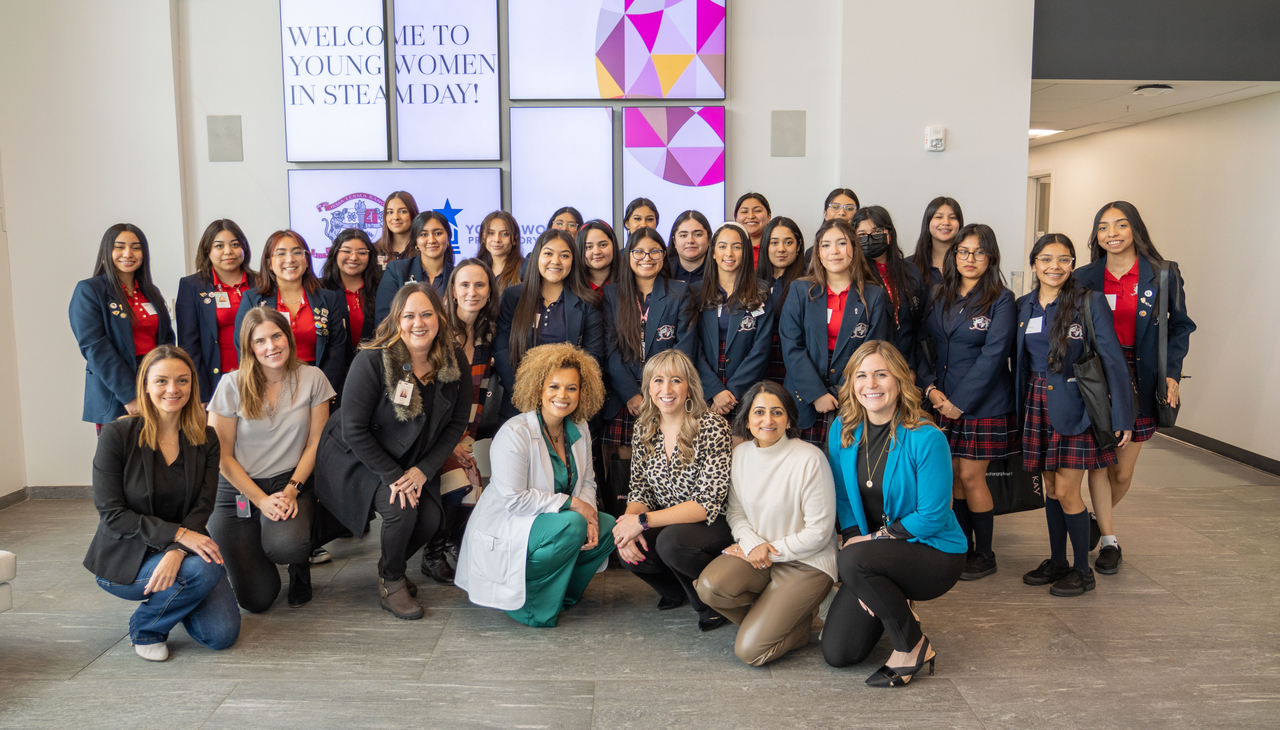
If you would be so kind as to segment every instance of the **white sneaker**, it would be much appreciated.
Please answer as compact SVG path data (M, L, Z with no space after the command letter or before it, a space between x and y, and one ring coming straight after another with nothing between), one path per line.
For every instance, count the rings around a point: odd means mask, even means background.
M166 642L160 642L158 643L143 645L134 645L135 650L138 655L146 660L154 662L162 662L168 659L169 653Z

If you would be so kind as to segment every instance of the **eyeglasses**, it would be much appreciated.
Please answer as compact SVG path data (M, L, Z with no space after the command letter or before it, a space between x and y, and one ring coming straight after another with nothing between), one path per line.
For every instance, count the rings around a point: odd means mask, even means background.
M579 229L579 225L571 222L556 221L552 227L558 230L563 230L575 232Z
M662 249L654 249L647 251L636 249L631 252L632 258L637 261L642 261L648 258L659 260L663 257L664 253Z
M988 256L986 252L979 250L970 251L958 249L956 253L957 260L972 260L976 262L982 262L987 260Z
M341 248L337 253L348 256L354 256L360 258L368 258L370 254L367 248L357 251L345 248Z
M834 212L840 212L855 213L859 207L855 204L847 204L831 203L827 205L828 209Z
M1049 256L1039 256L1034 260L1045 267L1056 262L1057 263L1062 266L1069 266L1073 264L1075 258L1068 256L1061 256L1057 257Z
M874 243L878 244L886 242L888 238L888 233L883 229L877 229L868 234L867 233L859 234L857 238L860 245L865 245L869 243Z

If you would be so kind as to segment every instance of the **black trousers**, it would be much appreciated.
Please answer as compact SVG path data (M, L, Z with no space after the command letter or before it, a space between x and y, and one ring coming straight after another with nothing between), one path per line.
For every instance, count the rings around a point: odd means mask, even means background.
M946 553L924 544L895 539L864 540L841 549L837 557L838 572L842 584L828 612L822 635L823 657L830 666L840 667L861 662L870 654L883 633L888 632L895 651L910 652L922 637L920 626L906 602L931 600L944 594L956 584L964 568L965 554ZM874 616L861 607L859 600L866 604Z
M215 506L207 524L208 533L218 545L232 587L240 606L253 613L260 613L270 608L280 592L281 582L277 565L289 565L309 576L309 560L312 548L311 529L315 504L313 492L305 488L297 499L298 512L294 518L277 522L266 518L257 507L250 504L250 518L237 517L235 500L239 492L224 477L220 477ZM287 472L272 478L253 480L268 495L284 490L292 474Z
M441 527L443 517L440 506L429 496L422 494L416 507L409 506L401 507L398 497L393 505L390 501L392 492L389 486L381 485L374 494L374 507L382 519L381 542L380 577L388 581L398 580L405 576L408 558L422 548Z
M644 560L636 564L623 563L624 567L642 579L664 598L676 600L686 596L701 618L710 618L718 614L700 600L694 585L704 568L735 541L723 513L709 525L705 522L671 525L651 529L642 534L649 545Z

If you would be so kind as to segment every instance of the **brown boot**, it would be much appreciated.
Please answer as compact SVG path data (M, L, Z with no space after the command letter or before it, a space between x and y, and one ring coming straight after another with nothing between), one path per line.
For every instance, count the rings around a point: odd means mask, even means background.
M381 604L382 608L392 613L398 618L408 620L414 620L422 618L425 610L409 595L406 579L403 577L394 581L388 581L379 577Z

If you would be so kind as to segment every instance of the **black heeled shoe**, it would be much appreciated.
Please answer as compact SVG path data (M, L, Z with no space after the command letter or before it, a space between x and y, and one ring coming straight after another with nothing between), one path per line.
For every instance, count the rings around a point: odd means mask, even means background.
M889 667L886 663L865 681L866 686L879 687L896 687L908 684L914 676L922 670L926 663L929 668L929 675L933 676L936 653L931 650L930 641L925 636L917 658L917 663L912 667Z
M310 572L310 562L288 565L289 585L287 596L287 602L290 607L297 608L304 606L312 600L313 594Z
M657 610L662 611L672 610L681 607L687 603L687 598L682 596L677 599L673 599L665 597L661 597L657 605Z
M727 618L719 614L709 618L699 618L698 623L698 627L701 632L708 632L719 628L730 622Z

